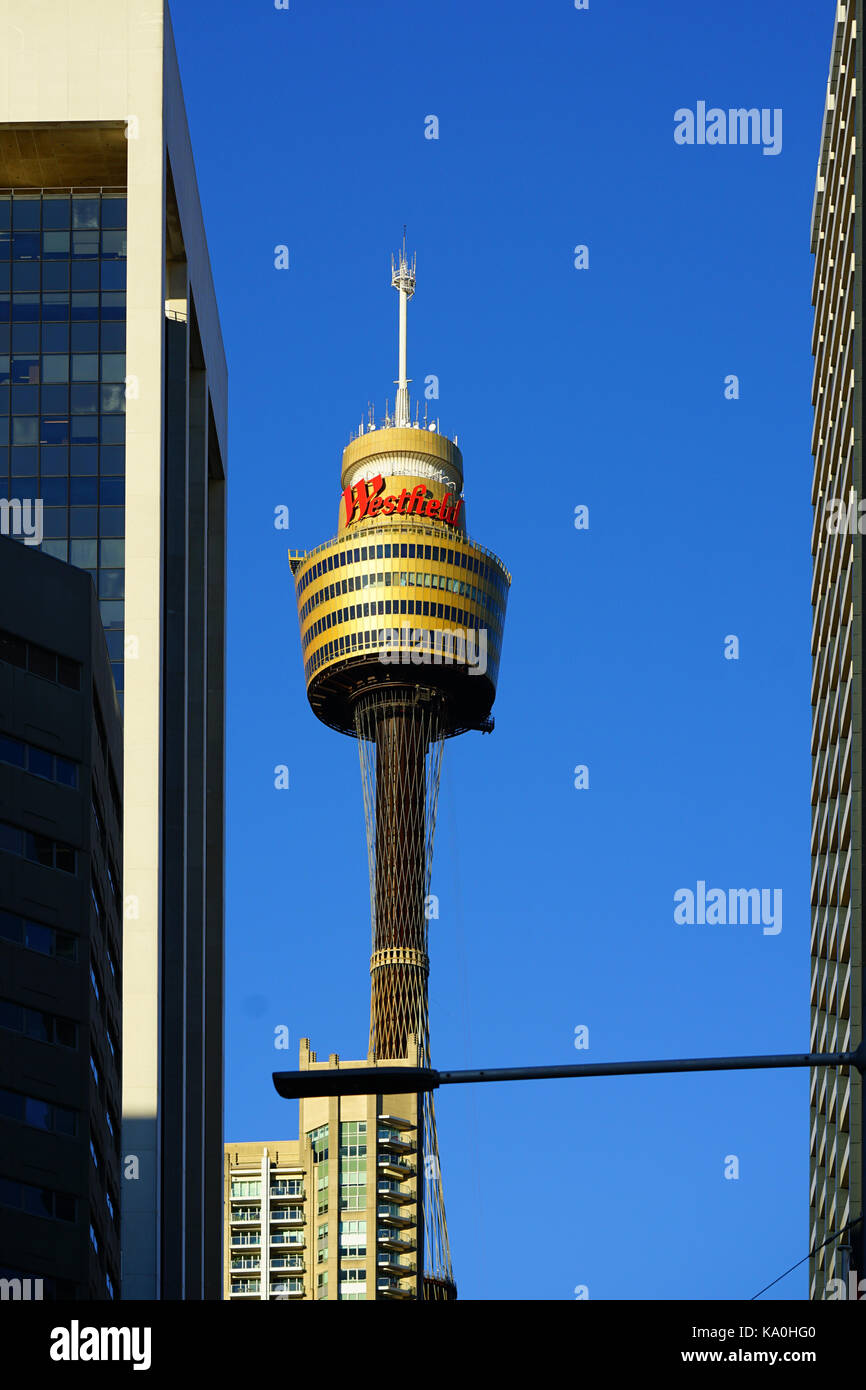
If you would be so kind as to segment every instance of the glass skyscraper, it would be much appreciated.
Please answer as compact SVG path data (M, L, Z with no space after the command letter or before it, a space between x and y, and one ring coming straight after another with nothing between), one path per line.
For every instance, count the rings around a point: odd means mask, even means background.
M125 395L136 388L126 380L126 238L127 204L125 189L72 189L2 193L0 200L0 495L11 499L42 499L42 550L89 572L94 580L117 690L123 691L125 439Z

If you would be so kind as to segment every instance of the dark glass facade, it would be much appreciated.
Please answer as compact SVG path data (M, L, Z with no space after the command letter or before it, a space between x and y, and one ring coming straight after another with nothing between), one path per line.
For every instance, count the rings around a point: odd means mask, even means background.
M123 696L125 487L125 405L128 385L126 374L126 196L121 189L0 192L0 499L42 499L43 551L90 573L96 586L116 687Z
M15 1272L5 1277L43 1280L44 1296L111 1300L120 1292L122 900L122 734L118 704L93 587L85 575L0 536L0 1233L0 1261Z

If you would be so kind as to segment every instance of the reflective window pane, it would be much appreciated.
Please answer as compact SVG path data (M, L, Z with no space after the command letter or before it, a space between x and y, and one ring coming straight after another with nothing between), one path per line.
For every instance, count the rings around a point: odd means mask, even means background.
M0 735L0 761L24 769L26 762L25 745L18 740L4 735Z
M70 233L66 231L44 231L42 240L43 254L48 259L68 259L70 252Z
M70 499L73 504L79 505L94 504L98 501L99 485L96 476L74 477L70 483Z
M31 747L29 751L28 762L28 771L33 775L53 781L54 765L53 755L43 750Z
M42 358L42 376L44 382L67 382L69 378L69 357L65 354L53 354Z
M28 647L28 669L35 674L54 681L56 673L56 658L53 652L31 643Z

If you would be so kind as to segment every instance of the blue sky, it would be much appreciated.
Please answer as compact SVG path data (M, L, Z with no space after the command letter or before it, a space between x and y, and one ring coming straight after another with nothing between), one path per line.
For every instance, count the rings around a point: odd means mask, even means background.
M410 376L439 376L442 431L460 434L471 534L503 557L513 576L493 737L469 734L447 745L433 879L442 915L431 926L433 1055L441 1068L807 1050L809 964L811 207L835 4L830 0L730 0L724 7L640 0L526 3L297 0L281 12L268 2L172 0L174 24L230 370L226 1138L295 1138L297 1109L273 1093L270 1071L295 1064L301 1036L323 1055L363 1056L369 1020L369 898L357 747L316 722L305 701L288 547L308 549L335 533L341 451L370 402L394 398L396 305L388 262L406 223L419 268L409 327ZM437 1103L449 1230L461 1298L570 1300L584 1284L591 1299L747 1298L808 1251L808 1073L555 1081L444 1090ZM782 109L783 149L676 145L674 111L706 105ZM673 893L698 884L783 890L783 927L676 925ZM805 1266L773 1291L792 1300L807 1296ZM273 1049L278 1024L290 1029L290 1054ZM290 767L290 790L274 790L275 765ZM290 532L272 526L278 505L290 507ZM575 1026L589 1027L589 1052L574 1050ZM574 269L574 246L589 247L589 269ZM589 766L589 789L574 789L576 765ZM291 268L274 269L274 247L285 244ZM725 1156L739 1157L740 1178L725 1180ZM727 635L739 637L739 660L723 658ZM589 530L573 526L577 505L589 506ZM739 400L724 399L727 375L739 377ZM423 138L429 114L439 117L439 140Z

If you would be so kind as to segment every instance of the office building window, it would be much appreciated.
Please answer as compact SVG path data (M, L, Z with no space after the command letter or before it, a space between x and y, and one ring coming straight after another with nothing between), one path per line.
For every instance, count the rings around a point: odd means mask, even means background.
M77 692L81 684L81 664L31 643L0 629L0 661L30 672Z
M33 775L75 789L78 785L78 763L51 753L8 735L0 734L0 762L14 766Z
M30 1008L8 1000L0 999L0 1029L22 1034L35 1040L75 1049L78 1041L78 1026L74 1021L43 1011Z
M0 909L0 937L8 941L39 953L72 962L77 961L77 939L70 933L24 919Z
M74 1222L76 1218L76 1200L74 1196L47 1188L43 1188L5 1178L0 1176L0 1205L21 1211L26 1214L70 1222Z
M78 1110L7 1089L0 1089L0 1115L8 1119L13 1119L30 1127L44 1130L70 1137L76 1137L78 1126Z
M43 866L75 875L77 861L76 850L71 846L6 822L0 821L0 850Z

